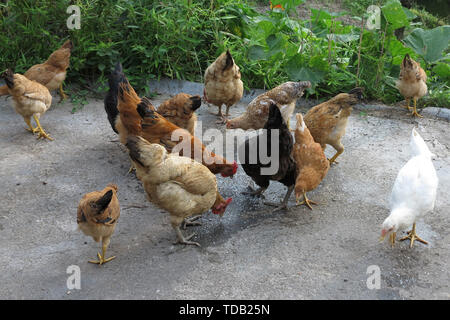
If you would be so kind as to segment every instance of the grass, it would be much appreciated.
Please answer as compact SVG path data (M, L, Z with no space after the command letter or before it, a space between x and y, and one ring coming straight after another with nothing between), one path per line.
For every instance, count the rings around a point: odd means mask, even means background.
M394 85L394 81L398 76L400 62L405 53L409 53L424 66L429 77L430 94L424 101L429 105L450 107L447 61L448 48L436 54L439 59L431 61L413 41L409 44L396 38L395 30L403 27L405 40L416 27L426 29L441 25L442 19L434 20L428 16L412 12L405 17L402 10L397 16L382 16L381 29L369 30L360 26L348 26L337 20L338 14L324 10L311 9L312 15L310 20L298 20L292 10L274 10L259 14L247 1L233 0L175 0L170 2L149 0L124 0L108 1L94 0L60 1L42 0L38 2L29 0L16 0L0 4L0 39L2 46L0 56L0 69L14 67L17 72L24 72L32 65L41 62L66 39L71 38L75 45L67 80L76 107L73 112L84 105L87 91L98 95L107 90L106 78L116 61L121 61L131 82L143 94L149 94L148 80L164 77L202 82L204 70L223 50L230 49L236 62L240 67L246 88L271 88L285 81L309 80L314 84L307 94L325 98L350 89L357 85L365 86L367 98L392 103L402 99ZM386 13L402 9L396 1L344 0L343 3L353 15L363 16L368 4L377 3L393 6ZM66 27L67 7L74 3L81 7L81 30L70 30ZM300 0L284 0L283 5L288 9L305 1ZM269 2L256 0L260 5Z

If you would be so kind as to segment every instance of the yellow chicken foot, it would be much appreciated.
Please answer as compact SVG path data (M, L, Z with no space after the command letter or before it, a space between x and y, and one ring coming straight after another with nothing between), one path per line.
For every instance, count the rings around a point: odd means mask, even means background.
M27 130L33 133L33 134L39 131L39 128L38 127L34 128L32 127L30 118L24 118L25 121L28 126L29 127L25 129Z
M411 114L414 116L416 116L422 118L424 117L422 116L417 112L416 105L417 99L415 98L413 98L414 104L413 110Z
M98 256L98 260L93 260L87 261L90 263L97 264L101 265L106 263L116 258L116 256L112 256L112 257L106 259L104 258L106 255L107 245L103 243L102 246L102 254L98 253L97 256Z
M412 107L409 106L410 102L410 99L408 98L406 99L405 100L406 104L402 107L409 109L407 110L411 111Z
M334 163L338 164L339 162L336 161L336 159L339 155L343 153L343 151L339 151L330 159L328 159L331 166L332 163Z
M132 164L129 169L127 173L127 174L131 174L132 172L136 170L133 164Z
M42 138L47 139L51 141L55 140L52 138L47 134L46 133L41 126L39 120L35 114L33 117L37 125L38 131L38 139Z
M188 241L197 234L194 233L187 237L184 237L180 230L179 226L174 227L174 228L177 234L177 240L174 244L173 242L174 245L178 244L193 245L200 247L200 245L198 242Z
M59 89L60 99L59 103L60 102L61 102L67 99L68 97L63 90L63 86L61 82Z
M413 226L412 230L408 232L408 236L406 236L400 239L400 241L404 241L405 240L410 239L410 248L412 248L415 240L416 240L425 244L428 244L428 242L420 238L416 233L416 223L414 223Z
M185 230L187 226L201 226L202 224L201 222L197 221L195 221L202 217L199 215L197 216L185 219L182 224L182 229Z
M317 205L318 203L311 200L307 198L306 193L307 192L303 192L303 196L304 200L301 202L300 203L298 199L297 202L297 206L304 205L305 205L311 209L311 210L313 209L311 205Z
M283 209L288 210L288 206L287 206L289 198L294 189L295 186L294 185L289 187L287 192L282 202L280 203L264 202L265 205L273 206L277 207L271 211L272 213Z

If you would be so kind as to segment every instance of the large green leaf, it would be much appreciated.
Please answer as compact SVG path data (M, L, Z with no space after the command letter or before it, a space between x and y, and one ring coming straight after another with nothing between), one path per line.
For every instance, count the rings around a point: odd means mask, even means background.
M404 46L403 43L394 38L391 38L388 47L389 51L391 54L393 59L392 63L395 65L400 65L405 55L408 54L412 55L415 53L414 52L411 48L407 47Z
M248 54L248 58L251 60L262 60L267 58L267 54L265 51L264 47L258 45L254 45L250 47L249 46Z
M449 64L440 62L433 68L433 72L437 75L443 80L445 81L449 81L450 79L450 68Z
M286 64L284 68L289 77L290 81L310 81L313 85L313 86L322 81L324 77L324 73L320 71L312 69L305 65L303 65L301 57L298 55L291 58Z
M397 29L409 25L409 22L408 17L403 8L399 0L389 0L381 9L384 16L387 21L393 28L393 29Z
M424 30L420 28L414 29L404 40L405 44L409 47L413 49L416 53L420 55L429 63L433 63L442 58L442 52L448 48L450 39L450 26L446 25L447 26L442 26L429 30Z

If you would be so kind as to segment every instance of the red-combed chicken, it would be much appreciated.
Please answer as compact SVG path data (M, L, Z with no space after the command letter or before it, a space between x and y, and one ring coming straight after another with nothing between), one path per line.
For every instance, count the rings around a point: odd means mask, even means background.
M58 50L54 51L44 63L35 65L33 66L24 73L24 76L45 86L50 91L59 89L61 101L67 99L67 95L64 93L62 85L66 77L68 67L69 67L71 52L73 48L73 43L68 39ZM0 96L9 94L5 85L0 88Z
M421 67L419 63L413 60L407 53L402 61L399 79L396 84L399 91L405 98L406 102L405 106L410 112L412 108L412 116L422 117L417 111L416 107L417 105L417 100L423 96L427 94L427 87L426 83L427 79L427 76L425 72ZM414 104L413 108L409 106L412 97Z
M151 104L147 98L141 99L127 81L126 83L120 83L118 107L121 123L126 130L126 134L136 135L142 137L151 143L157 143L162 145L170 152L176 151L182 155L190 157L195 160L202 163L209 168L212 173L216 174L220 173L224 177L231 177L236 173L238 165L235 161L231 163L222 157L211 152L196 138L187 131L175 125L156 112L155 108Z
M296 116L297 122L295 133L295 142L293 152L293 156L296 163L298 173L295 184L295 191L297 203L306 205L312 210L312 204L317 204L317 203L307 198L306 193L315 189L327 174L329 167L329 162L324 153L320 144L315 142L303 119L302 115L299 112ZM303 195L303 201L300 203L299 200Z
M197 243L189 240L196 234L184 237L180 229L180 225L189 217L202 214L210 209L215 214L223 215L227 206L231 202L231 198L225 200L218 191L216 177L204 165L189 158L170 153L159 144L152 144L140 137L134 136L129 136L126 145L129 150L129 154L135 165L137 177L141 180L150 202L169 212L171 224L177 235L177 243L201 246ZM191 223L194 218L186 220L187 224Z
M241 74L239 68L235 63L229 51L223 53L209 66L205 72L204 79L205 83L204 92L204 100L219 107L218 116L222 117L223 121L226 121L221 112L222 105L226 104L226 116L229 116L229 108L240 101L243 95L243 83L241 80Z

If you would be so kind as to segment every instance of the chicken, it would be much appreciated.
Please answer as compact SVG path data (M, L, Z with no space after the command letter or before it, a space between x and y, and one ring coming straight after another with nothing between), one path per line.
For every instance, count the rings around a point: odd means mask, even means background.
M141 181L147 194L148 200L157 206L169 212L171 224L177 235L177 243L200 246L198 242L189 241L195 234L185 237L181 234L180 225L189 217L202 214L210 209L214 214L223 215L227 206L233 200L230 198L226 200L218 193L216 177L203 165L189 158L170 153L162 146L158 144L152 144L140 137L130 135L127 140L127 146L131 158L135 164L137 176ZM188 219L187 224L194 220Z
M185 93L179 93L172 98L164 102L157 108L157 112L161 115L168 120L181 128L185 129L192 135L194 135L197 118L195 112L201 105L201 97L197 95L193 96Z
M275 203L265 202L266 205L271 205L276 207L273 211L283 209L287 209L288 200L294 188L296 176L296 166L292 156L293 142L292 136L283 118L279 108L274 101L269 101L269 115L263 132L252 138L246 140L239 148L239 156L242 167L246 174L260 187L256 191L249 187L251 191L242 193L257 196L262 196L264 192L269 186L271 180L277 181L285 185L288 189L284 198L281 203ZM271 159L266 165L264 159L261 159L266 156ZM278 138L275 142L271 140Z
M109 86L109 90L104 100L104 107L109 121L113 131L117 133L121 139L121 141L124 145L126 143L127 135L126 129L122 124L119 116L118 103L118 97L119 87L120 83L127 83L127 80L123 72L122 64L119 61L116 65L114 70L109 77L108 82Z
M430 151L421 136L413 128L412 132L410 145L412 153L412 157L401 169L398 174L393 186L390 205L391 208L390 215L383 221L380 241L383 241L386 236L390 236L391 245L394 246L395 242L396 232L400 230L404 230L412 226L412 230L408 232L408 235L399 241L410 240L410 248L413 247L415 240L427 244L427 242L419 237L416 233L416 222L418 218L433 210L434 208L438 184L438 178L431 159L434 155Z
M168 152L178 152L182 155L188 156L209 168L212 173L216 174L220 173L224 177L232 177L236 172L238 167L236 162L230 163L225 159L207 150L200 140L191 135L189 132L175 125L156 112L155 108L151 104L147 98L140 99L130 84L127 82L120 84L118 108L121 121L127 133L142 137L151 143L157 143L162 145L166 148Z
M315 142L300 113L296 114L297 124L295 132L295 141L293 153L293 156L296 163L298 173L295 184L295 192L298 205L304 204L312 210L311 204L317 204L317 203L307 198L306 193L315 189L325 177L329 169L329 163L320 145ZM303 200L300 204L299 200L303 195Z
M341 93L329 100L310 109L306 114L304 118L304 121L314 139L314 141L320 144L323 150L325 150L327 144L331 145L337 152L330 160L329 158L330 164L336 161L337 157L344 152L344 147L341 142L341 139L345 133L348 120L352 110L352 106L362 99L362 88L356 88L347 93Z
M427 94L427 84L426 86L427 76L425 72L421 67L419 63L414 60L410 58L409 54L406 54L402 62L400 70L399 79L396 84L399 91L404 97L406 101L406 107L410 112L412 108L412 116L422 117L419 113L418 115L416 108L417 104L417 100ZM411 97L414 102L414 107L409 106Z
M310 87L311 83L308 81L303 81L299 82L287 82L282 84L271 90L260 95L250 102L245 112L238 117L227 121L227 129L235 129L240 128L244 130L255 129L255 130L263 128L268 119L270 102L271 99L276 102L280 109L284 120L289 128L290 128L289 120L295 108L296 100L302 96L305 89Z
M48 91L59 90L61 101L67 99L67 95L64 93L62 85L66 77L67 69L69 66L71 51L73 48L73 43L68 39L58 50L54 51L44 63L35 65L28 69L23 75L30 80L34 80L47 87ZM0 95L7 95L8 93L6 86L0 87Z
M50 140L53 140L43 129L39 121L41 115L45 113L50 108L52 100L52 97L48 89L44 86L35 81L29 80L24 76L19 74L15 74L9 69L0 76L2 77L5 81L9 93L13 98L14 107L16 112L21 115L28 126L28 130L34 134L34 133L38 132L38 139L42 138ZM31 117L33 117L37 126L36 128L33 128L31 124Z
M120 207L117 195L118 187L114 184L109 184L101 191L94 191L84 195L79 203L77 213L77 223L80 229L84 234L92 237L97 242L102 241L102 254L98 253L98 260L88 262L101 265L114 259L115 256L106 259L106 252L110 242L110 239L116 227L120 214Z
M241 74L239 68L235 63L229 51L223 53L209 66L205 72L204 79L205 83L204 92L204 100L219 107L218 115L224 120L221 109L224 103L226 106L226 116L229 116L229 111L230 107L240 101L243 95L243 83L241 79Z

